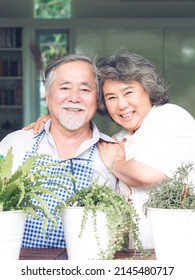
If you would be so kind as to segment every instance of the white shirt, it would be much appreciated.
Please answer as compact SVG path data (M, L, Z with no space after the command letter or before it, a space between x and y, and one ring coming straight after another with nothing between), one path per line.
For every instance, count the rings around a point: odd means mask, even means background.
M151 110L138 130L133 134L124 129L119 132L116 136L119 141L125 138L127 139L125 146L127 160L133 158L137 161L154 168L171 177L172 173L176 170L178 166L185 162L195 162L195 120L187 111L176 105L170 104L166 104L161 106L154 106ZM147 198L149 187L132 187L132 197L134 205L141 218L140 223L140 237L145 248L154 248L153 240L149 222L144 213L143 209L143 205Z
M6 155L10 147L13 147L14 160L13 161L13 172L22 164L26 151L31 151L32 148L36 140L36 135L33 134L33 130L23 131L25 130L18 130L7 135L0 143L0 154ZM95 150L93 157L93 179L99 178L99 183L103 183L103 182L107 181L107 185L109 185L114 191L119 191L118 185L118 181L115 176L111 174L103 163L100 156L98 149ZM101 139L110 142L116 142L112 138L102 133L100 133L95 124L91 122L93 133L92 138L88 139L81 144L77 150L74 157L84 158L88 158L89 152L91 147ZM38 150L38 154L45 154L52 155L56 159L60 159L58 154L57 149L52 136L49 130L50 124L50 119L44 127L46 131L45 135L39 146Z

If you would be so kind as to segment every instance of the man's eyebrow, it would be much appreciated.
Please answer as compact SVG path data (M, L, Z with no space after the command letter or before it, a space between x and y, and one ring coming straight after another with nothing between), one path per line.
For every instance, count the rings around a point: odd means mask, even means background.
M91 89L92 90L96 89L96 87L97 85L92 82L82 82L81 85L85 86Z
M66 81L61 81L59 84L59 85L70 84L70 82L65 80Z
M80 84L90 87L92 87L92 84L89 82L83 82Z
M83 85L87 86L92 87L92 83L88 82L81 82L81 85ZM58 84L60 85L67 84L71 84L71 82L66 80L62 81Z

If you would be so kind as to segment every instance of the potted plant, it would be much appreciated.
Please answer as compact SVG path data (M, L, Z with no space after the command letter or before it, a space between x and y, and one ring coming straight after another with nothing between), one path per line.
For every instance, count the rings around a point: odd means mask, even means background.
M24 230L25 218L29 215L43 219L45 231L49 218L56 226L58 220L57 216L61 213L64 226L65 237L69 259L72 259L70 251L69 238L73 243L79 253L79 258L90 259L113 259L115 252L119 250L124 246L124 242L130 233L135 249L139 250L144 255L144 251L139 236L139 218L132 204L128 203L123 196L115 192L105 184L99 184L98 181L92 181L91 186L80 190L73 190L76 192L65 201L63 201L55 194L54 190L59 187L57 183L53 187L53 189L48 189L43 185L44 180L57 175L50 175L46 170L53 164L41 165L41 158L45 155L36 155L29 158L12 174L13 155L11 148L5 158L0 158L0 222L2 230L0 232L0 251L3 259L18 259ZM40 195L46 193L59 200L59 203L52 213ZM70 233L70 227L73 223L74 229L77 225L77 232ZM44 214L43 218L35 211L40 208ZM77 180L70 174L64 174L64 176L69 176L72 181ZM88 257L87 250L93 253L93 245L96 251ZM15 253L12 253L14 243L17 243ZM88 233L92 230L92 236L88 237ZM84 246L80 245L83 240L85 242ZM3 222L8 222L8 225L3 225ZM67 226L67 219L71 223ZM90 242L94 240L95 245ZM80 217L80 221L75 220ZM19 233L14 231L19 229ZM66 186L63 186L67 191Z
M12 174L13 154L11 148L5 157L0 157L0 223L1 227L0 236L0 259L18 259L22 240L26 216L30 215L34 217L37 217L43 220L44 230L46 230L47 222L49 219L57 226L56 212L58 211L57 206L52 213L40 195L46 193L58 199L61 204L64 202L56 195L54 191L57 184L53 186L53 189L48 189L43 185L42 181L50 176L51 177L56 176L47 174L47 169L50 165L42 165L40 160L44 155L36 155L29 158ZM42 209L43 216L36 212L37 209Z
M184 163L175 172L172 177L162 181L160 184L151 188L148 199L144 206L146 211L146 215L148 215L151 223L155 247L155 251L157 259L162 260L180 260L182 255L194 261L195 259L195 185L194 181L195 171L192 163Z
M122 249L126 238L130 234L135 248L145 254L140 240L139 239L139 218L132 204L126 201L124 197L107 186L106 183L100 185L97 180L92 182L90 187L75 191L73 195L65 201L65 207L62 212L62 219L67 249L68 259L113 259L116 252Z

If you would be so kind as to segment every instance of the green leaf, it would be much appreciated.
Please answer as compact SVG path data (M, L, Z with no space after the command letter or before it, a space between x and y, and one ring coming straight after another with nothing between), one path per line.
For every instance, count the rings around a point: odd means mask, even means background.
M144 205L145 212L147 213L147 208L150 207L154 208L175 209L195 209L195 186L189 180L189 175L192 171L194 167L193 168L193 163L182 163L173 174L172 177L164 180L160 183L151 187L148 199ZM187 186L186 192L184 200L184 188L186 184Z
M12 148L10 148L6 156L7 157L1 158L0 159L0 184L4 184L4 182L10 178L12 170L13 159Z

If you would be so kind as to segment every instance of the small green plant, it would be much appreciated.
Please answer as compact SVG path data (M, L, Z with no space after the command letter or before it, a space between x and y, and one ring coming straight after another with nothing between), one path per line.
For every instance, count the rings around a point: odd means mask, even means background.
M195 209L195 187L190 180L190 174L195 171L193 168L193 163L186 163L178 167L172 177L162 181L161 183L151 188L147 202L144 205L145 210L147 213L147 207L152 208L175 209Z
M59 186L57 184L52 186L52 189L48 189L43 183L43 181L56 176L48 174L47 170L52 164L42 165L40 159L45 155L38 155L32 156L28 159L12 174L13 156L12 149L11 147L6 156L0 158L0 211L24 210L25 213L30 215L34 217L42 219L44 223L44 229L46 228L46 224L48 219L52 221L56 226L57 224L56 213L60 210L56 207L51 213L45 201L41 198L40 194L48 194L56 198L63 206L64 202L55 194L54 190ZM41 209L44 215L43 217L37 213L37 209Z
M98 184L98 180L92 182L91 186L80 190L76 190L74 194L69 198L65 202L66 206L84 206L84 212L82 220L80 235L81 237L88 217L89 211L92 211L93 215L93 224L97 242L99 249L99 254L98 259L113 259L116 252L122 249L126 237L130 234L135 248L140 251L144 254L144 252L141 241L139 239L139 225L138 227L139 219L138 215L132 204L127 202L123 196L117 193L107 186L106 187L106 183L102 185ZM101 210L106 214L109 237L109 244L107 250L103 251L100 247L99 239L97 235L96 220L97 210Z

